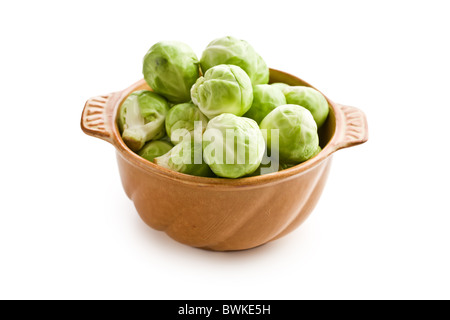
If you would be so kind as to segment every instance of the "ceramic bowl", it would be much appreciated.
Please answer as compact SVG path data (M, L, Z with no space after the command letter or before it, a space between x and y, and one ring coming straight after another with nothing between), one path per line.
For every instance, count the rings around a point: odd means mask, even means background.
M335 103L327 98L331 110L328 119L319 132L322 150L317 156L292 168L275 173L260 176L237 179L206 178L187 175L165 169L140 157L129 149L122 140L116 120L120 105L129 94L137 90L150 89L143 79L125 90L89 99L84 108L81 123L83 131L87 134L104 140L110 143L116 148L118 165L124 189L128 197L133 201L137 211L144 222L154 229L163 231L177 241L190 246L218 251L241 250L256 247L281 237L296 229L310 214L319 200L329 172L333 153L337 150L366 142L368 138L367 122L364 113L356 108ZM282 82L292 85L312 86L300 79L287 73L270 69L270 82Z

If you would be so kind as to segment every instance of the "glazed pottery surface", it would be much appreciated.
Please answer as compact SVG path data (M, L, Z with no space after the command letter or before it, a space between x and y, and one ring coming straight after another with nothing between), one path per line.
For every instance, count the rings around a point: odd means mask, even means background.
M337 104L328 99L330 113L326 122L319 131L322 150L316 157L294 167L275 173L259 176L237 179L206 178L186 175L163 168L140 157L129 149L122 140L116 123L116 119L120 105L129 94L137 90L150 89L143 79L125 90L89 99L84 108L81 123L82 128L85 133L107 141L115 146L121 179L126 193L133 202L143 221L153 228L165 232L175 240L191 246L213 250L241 250L255 247L281 237L298 227L309 215L319 200L329 172L333 153L339 149L367 142L368 137L367 121L363 112L356 108ZM271 68L271 82L282 82L292 85L313 86L294 76Z

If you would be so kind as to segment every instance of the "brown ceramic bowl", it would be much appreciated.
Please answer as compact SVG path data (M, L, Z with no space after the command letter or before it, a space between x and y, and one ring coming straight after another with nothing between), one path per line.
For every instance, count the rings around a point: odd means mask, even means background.
M275 173L260 176L237 179L206 178L187 175L165 169L140 157L129 149L122 140L116 122L119 106L129 94L137 90L150 89L143 79L125 90L89 99L86 104L82 115L81 126L85 133L109 142L116 148L120 174L125 192L133 202L143 221L153 228L165 232L175 240L190 246L218 251L237 250L252 248L282 237L296 228L308 217L318 201L322 192L330 169L332 154L337 150L366 142L368 138L368 130L365 115L359 109L335 103L328 99L330 113L328 119L319 132L323 150L315 157L292 168ZM292 85L312 86L293 75L270 69L270 82L282 82Z

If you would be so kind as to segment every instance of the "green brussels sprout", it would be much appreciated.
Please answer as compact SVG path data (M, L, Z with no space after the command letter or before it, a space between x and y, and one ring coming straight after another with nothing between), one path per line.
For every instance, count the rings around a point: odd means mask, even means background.
M167 142L171 144L172 144L170 137L169 138L166 134L164 137L160 138L159 138L156 140Z
M267 84L269 80L269 69L264 61L248 42L228 36L214 40L207 46L202 55L200 62L203 73L214 66L222 64L229 64L241 67L249 76L253 84Z
M146 81L153 90L167 98L170 102L179 103L190 101L190 89L199 76L199 64L197 56L189 46L181 42L169 41L164 41L155 44L149 50L144 58L143 69L143 74Z
M324 96L318 91L312 88L303 86L292 86L283 90L284 96L285 94L287 104L294 104L302 106L307 109L311 112L319 129L326 120L329 112L329 108L328 103Z
M318 146L315 152L311 157L312 158L318 155L322 150L323 149L319 146Z
M295 166L296 165L298 164L286 163L280 163L279 170L280 171L288 169Z
M265 116L278 106L286 104L286 100L284 95L282 91L275 87L270 85L264 84L266 85L257 85L253 87L253 102L251 107L244 116L252 119L259 123L265 118Z
M228 178L238 178L253 173L259 166L265 152L265 145L264 138L256 122L252 119L236 116L232 114L222 114L209 121L207 128L203 136L203 158L217 176Z
M290 87L289 85L284 83L278 82L276 83L272 83L271 86L275 87L281 90L282 92L285 89Z
M259 167L252 173L247 176L251 176L250 177L268 174L277 172L281 170L281 163L279 163L279 159L267 155L266 151L263 156L263 158Z
M204 114L210 119L224 113L230 113L238 116L242 116L250 109L253 99L253 91L251 82L248 76L240 67L232 65L219 65L213 67L207 71L203 77L200 77L191 89L191 95L193 103L197 105L203 114Z
M295 165L289 164L280 163L279 166L275 166L275 167L270 163L266 164L261 164L256 171L249 175L250 177L264 175L281 171L289 168Z
M296 165L294 162L294 164L283 162L280 161L278 152L272 152L270 156L266 152L264 155L260 165L257 170L253 173L248 176L255 176L268 174L278 172L292 167Z
M268 174L277 172L288 169L297 165L299 163L292 163L280 162L279 159L273 157L269 157L265 154L261 163L261 164L255 172L249 175L250 176L256 176ZM319 146L316 151L311 157L312 158L319 154L321 150L322 150L320 146Z
M176 136L171 134L178 130L185 128L186 132L193 133L196 120L202 122L202 134L206 127L208 121L207 117L200 111L198 107L191 102L188 103L185 103L176 105L170 109L166 117L166 130L167 134L171 139L172 143L177 144L181 137L174 137Z
M309 110L301 106L288 104L288 105L279 106L267 115L260 124L261 129L266 130L266 143L273 153L278 151L280 161L287 163L299 163L307 160L316 154L319 143L319 139L317 131L317 125Z
M142 157L151 162L153 162L154 158L159 157L169 152L173 147L174 146L170 143L165 141L159 140L155 140L157 141L151 141L146 144L145 145L138 153L138 155Z
M168 103L165 98L153 92L145 90L141 90L130 94L120 107L118 123L124 141L130 149L136 152L140 150L147 141L161 139L165 134L165 121L166 115L169 110Z
M168 169L182 173L191 175L207 177L214 176L208 165L203 161L202 154L202 141L197 141L191 137L190 139L184 139L167 153L154 159L156 164Z

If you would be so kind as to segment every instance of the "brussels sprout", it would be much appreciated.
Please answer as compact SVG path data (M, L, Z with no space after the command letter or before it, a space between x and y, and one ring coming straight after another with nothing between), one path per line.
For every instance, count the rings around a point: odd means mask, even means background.
M311 112L319 129L321 127L327 118L329 111L328 103L324 96L319 92L313 88L302 86L292 86L294 87L285 88L283 92L286 98L286 102L289 104L296 104L304 107Z
M202 134L206 127L208 121L207 117L200 111L198 107L191 102L185 103L176 105L170 109L166 117L166 130L167 134L171 139L172 143L177 144L181 137L175 137L171 134L177 130L184 129L191 134L194 130L194 126L196 121L200 121L202 124Z
M280 161L288 163L299 163L307 160L316 154L319 143L319 139L317 131L317 126L312 115L308 110L301 106L288 104L288 105L279 106L267 115L260 124L261 129L267 129L266 141L269 148L271 148L272 154L278 151ZM278 129L278 131L271 131L274 129Z
M253 101L252 105L250 109L244 116L252 119L259 123L263 120L265 116L278 106L286 104L286 100L284 95L282 91L277 88L270 85L264 84L266 85L257 85L253 87Z
M165 141L159 140L155 140L157 141L151 141L146 144L145 145L138 153L140 156L151 162L153 162L154 158L159 157L165 154L170 151L173 147L174 146L170 143Z
M253 84L267 84L269 80L269 69L264 61L248 42L228 36L214 40L207 46L202 55L200 62L203 73L214 66L222 64L227 64L236 65L242 68L249 76Z
M298 164L286 163L280 163L279 169L280 171L288 169L295 166L296 165Z
M284 83L278 82L276 83L272 83L271 86L275 87L281 90L282 92L285 89L290 87L289 85Z
M261 164L255 172L249 175L250 176L256 176L268 174L277 172L288 169L297 165L299 163L291 163L281 162L277 159L273 157L269 157L265 154L261 163ZM312 158L319 154L321 150L322 150L320 146L319 146L316 151L311 157Z
M295 165L280 163L279 166L272 166L271 163L267 163L269 164L261 164L256 171L249 175L249 176L253 177L254 176L264 175L281 171L289 168Z
M165 130L164 126L166 115L169 110L167 100L152 91L141 90L133 93L124 101L120 108L118 124L121 131L123 140L132 151L138 151L143 147L146 142L152 139L159 139L165 136Z
M190 89L199 76L199 64L197 56L189 46L181 42L169 41L165 41L157 43L151 47L144 58L143 71L144 78L150 87L156 92L164 96L171 102L177 103L188 102L190 99Z
M315 152L311 157L312 158L318 155L322 150L323 149L319 146L318 146Z
M263 158L259 167L252 173L247 176L256 176L263 175L277 172L282 169L281 168L281 164L279 163L279 159L268 156L266 152L265 152L263 156Z
M170 137L169 138L166 134L164 137L160 138L159 138L156 140L167 142L170 144L172 144ZM167 114L166 117L167 119Z
M253 91L251 82L248 76L240 67L232 65L218 65L210 69L205 73L204 77L200 77L191 89L191 95L193 103L197 105L203 114L204 114L210 119L224 113L230 113L239 116L241 116L247 112L251 106L253 99Z
M196 142L193 138L189 139L184 139L167 153L154 159L156 164L168 169L182 173L191 175L209 177L214 176L208 165L203 161L202 154L202 142L200 141Z
M279 154L276 152L272 152L270 156L266 153L264 155L260 165L256 171L253 173L249 175L251 176L255 176L268 174L278 172L292 167L296 165L296 163L292 164L291 163L281 162L279 158Z
M252 119L236 116L232 114L222 114L209 121L207 128L203 136L203 158L217 176L228 178L238 178L253 173L259 166L265 152L265 145L264 138L256 122Z

